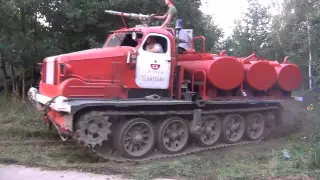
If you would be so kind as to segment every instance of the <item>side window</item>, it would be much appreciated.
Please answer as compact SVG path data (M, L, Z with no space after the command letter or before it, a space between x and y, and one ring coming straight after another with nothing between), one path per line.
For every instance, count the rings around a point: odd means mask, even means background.
M115 47L120 45L124 38L124 34L122 33L117 33L119 34L114 34L110 36L109 37L106 42L104 46L102 47Z
M126 33L116 33L110 36L107 41L103 47L108 47L125 46L136 47L138 44L137 40L133 39L132 33L128 33L128 32ZM138 32L136 34L136 38L139 39L141 39L143 36L143 34Z
M168 44L167 39L161 36L153 35L149 36L148 36L146 41L144 42L143 47L144 50L150 52L156 53L160 53L164 54L167 53L168 49Z
M120 46L127 46L136 47L138 44L137 40L134 40L132 34L133 33L127 33ZM142 33L136 33L136 35L138 39L142 38L143 34L142 36Z

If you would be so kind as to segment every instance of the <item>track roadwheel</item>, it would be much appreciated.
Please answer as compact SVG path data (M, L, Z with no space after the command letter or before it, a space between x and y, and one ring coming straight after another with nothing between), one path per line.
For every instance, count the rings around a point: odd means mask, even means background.
M223 135L225 140L229 143L235 143L239 141L240 141L244 134L245 130L245 121L243 117L239 114L230 114L225 117L223 121Z
M135 118L122 124L122 125L117 133L118 138L117 138L119 141L117 146L122 154L129 158L134 158L132 159L141 158L147 156L152 150L154 148L155 142L155 131L153 126L151 122L145 119L141 118Z
M158 130L157 137L157 144L159 148L163 153L172 154L180 152L187 146L189 138L189 128L185 120L179 117L171 117L162 122Z
M250 140L258 140L263 135L265 128L265 121L263 115L262 115L259 113L250 113L246 118L246 137Z
M220 136L222 127L221 126L221 121L219 117L215 115L208 115L210 116L206 116L202 119L200 133L198 137L197 136L197 141L199 144L200 145L205 147L207 146L211 146L216 143Z

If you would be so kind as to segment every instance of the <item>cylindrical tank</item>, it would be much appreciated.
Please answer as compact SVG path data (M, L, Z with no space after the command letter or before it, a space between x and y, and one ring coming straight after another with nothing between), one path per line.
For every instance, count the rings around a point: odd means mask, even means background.
M212 60L213 58L211 54L207 53L188 53L184 54L179 54L178 59L178 61L187 61L202 60Z
M259 91L267 90L273 86L275 83L276 85L277 77L276 71L274 68L268 61L245 61L244 63L244 67L246 71L246 78L245 76L246 81L250 86L256 90L261 90Z
M244 68L242 64L240 62L233 58L229 57L218 57L213 60L186 61L179 61L178 64L185 68L186 71L191 75L196 72L199 71L204 71L206 74L208 81L213 85L220 89L225 90L230 90L235 88L241 85L244 79ZM196 73L195 78L195 80L203 80L203 76L202 73Z
M294 64L280 64L279 62L275 61L270 61L269 63L275 68L277 75L277 82L280 87L281 88L286 91L292 91L296 89L301 85L302 81L302 75L300 70L298 66Z

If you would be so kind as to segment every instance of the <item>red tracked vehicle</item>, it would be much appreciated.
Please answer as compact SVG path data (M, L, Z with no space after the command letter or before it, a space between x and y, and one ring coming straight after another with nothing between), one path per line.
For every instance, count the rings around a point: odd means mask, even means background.
M38 89L32 87L29 91L29 99L43 115L43 119L47 124L54 124L63 140L71 137L82 144L96 154L103 158L120 162L127 161L138 161L169 157L176 157L201 151L257 142L285 127L290 127L294 128L300 123L292 118L284 127L283 119L284 111L283 102L291 99L290 94L302 82L293 82L289 78L301 79L301 73L295 65L282 64L272 61L262 61L252 56L245 58L227 56L224 51L218 55L205 52L205 37L192 37L192 30L186 29L164 29L157 27L138 26L131 28L125 28L115 31L108 37L104 46L100 48L49 57L45 58L41 66L41 81ZM154 53L146 51L146 40L150 37L154 37L163 48L164 53ZM114 12L109 10L108 13L125 16L147 21L149 16ZM203 39L203 52L195 51L193 45L196 39Z

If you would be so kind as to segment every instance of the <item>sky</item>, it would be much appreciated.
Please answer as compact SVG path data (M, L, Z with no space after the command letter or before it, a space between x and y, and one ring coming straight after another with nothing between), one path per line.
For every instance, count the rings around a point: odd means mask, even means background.
M216 24L221 28L222 28L225 33L225 37L231 34L234 27L234 20L238 19L240 18L242 13L245 13L247 8L248 8L247 0L202 0L203 7L202 5L201 10L202 12L213 16L214 19ZM271 0L259 0L261 4L265 5L269 5L271 2ZM275 14L276 13L276 9L272 9L270 13Z
M230 35L232 32L234 25L233 21L241 16L241 13L245 12L246 8L248 7L246 1L247 0L202 0L203 5L201 9L202 12L213 16L213 18L216 24L225 31L225 35Z

